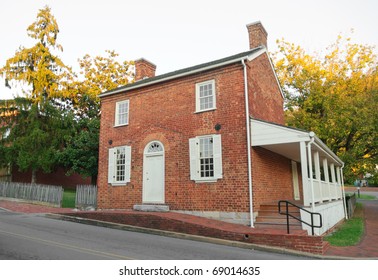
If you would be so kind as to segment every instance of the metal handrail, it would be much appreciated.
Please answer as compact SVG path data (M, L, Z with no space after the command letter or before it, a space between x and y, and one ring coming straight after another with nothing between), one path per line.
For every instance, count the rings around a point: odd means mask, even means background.
M322 215L319 213L317 213L311 212L305 209L304 208L294 204L292 202L285 200L280 200L278 203L279 214L284 215L286 215L287 229L287 233L290 234L289 219L289 217L291 217L311 227L312 233L313 236L314 234L314 228L320 228L323 226L322 219ZM289 213L288 206L289 208L289 204L297 208L310 214L311 216L311 224L310 224L299 218ZM314 215L318 215L319 217L320 225L314 225ZM281 212L281 203L285 203L285 206L286 212Z

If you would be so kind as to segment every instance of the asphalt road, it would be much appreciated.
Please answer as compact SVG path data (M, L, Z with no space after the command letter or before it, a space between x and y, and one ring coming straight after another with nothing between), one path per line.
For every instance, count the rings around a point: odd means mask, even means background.
M219 259L240 260L277 260L286 259L290 260L309 259L305 257L232 247L208 243L147 234L100 227L52 219L48 218L41 214L23 214L11 212L0 211L0 260L31 260L35 259L46 260L119 260L130 259L149 260L153 259L168 260L215 260Z

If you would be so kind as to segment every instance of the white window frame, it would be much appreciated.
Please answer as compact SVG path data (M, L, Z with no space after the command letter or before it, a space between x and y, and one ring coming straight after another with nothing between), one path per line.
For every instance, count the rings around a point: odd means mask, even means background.
M128 125L129 123L129 113L130 105L129 100L124 100L122 101L116 102L115 115L115 127ZM127 104L127 112L122 113L125 114L126 114L126 118L125 122L121 123L120 122L120 107L125 104Z
M216 95L215 80L210 80L206 81L199 83L196 84L196 113L208 111L217 109L216 108ZM211 85L212 89L212 95L210 95L212 98L212 105L213 106L202 109L201 108L201 101L210 96L204 97L202 97L200 96L201 92L201 87L208 85Z
M221 135L217 134L212 135L208 135L200 136L193 138L189 139L189 146L190 168L190 178L197 183L204 183L217 182L217 180L223 178L222 161L222 152ZM213 148L212 147L213 153L213 177L203 177L201 173L201 161L200 152L201 148L200 147L201 140L207 138L212 138Z
M126 185L130 181L131 177L131 147L129 146L120 146L118 147L110 148L109 150L108 167L108 183L114 186ZM118 167L119 165L122 169L123 167L124 174L122 180L119 179L117 175ZM124 163L121 165L116 161L121 159L116 155L123 153L124 155Z

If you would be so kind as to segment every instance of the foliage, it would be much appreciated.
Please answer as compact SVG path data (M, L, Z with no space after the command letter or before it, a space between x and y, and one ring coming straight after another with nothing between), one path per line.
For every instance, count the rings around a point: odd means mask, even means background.
M28 36L36 40L36 44L30 48L20 47L13 57L8 59L5 66L0 71L6 80L6 85L9 87L15 83L22 84L24 93L34 102L39 103L48 98L67 97L68 93L65 89L65 84L71 79L71 69L66 66L57 56L51 52L56 49L62 50L62 47L56 42L59 31L57 23L49 8L45 7L39 11L36 21L27 28Z
M348 181L353 181L357 175L368 173L375 174L376 170L378 151L378 110L378 62L373 47L351 43L350 38L344 39L340 35L336 42L327 49L327 53L323 56L318 54L309 55L300 47L282 40L277 40L279 51L273 55L278 75L283 87L285 97L286 121L288 125L312 131L336 153L346 164L344 171Z
M133 73L132 68L133 62L125 61L121 63L115 59L120 55L113 51L107 50L108 57L97 56L93 58L87 54L81 59L79 59L79 63L81 70L81 75L84 75L84 81L82 82L82 86L86 87L86 93L94 99L97 98L100 93L113 89L121 85L125 85L133 81Z
M96 184L98 167L99 132L100 126L100 108L98 95L102 92L113 89L121 85L125 85L134 78L130 70L133 63L125 61L122 64L115 60L118 55L113 51L107 51L108 57L97 56L93 58L86 54L83 59L79 60L81 70L80 74L84 76L84 80L81 82L77 80L72 84L71 88L74 98L70 100L75 112L77 121L73 133L66 136L66 144L65 148L59 155L59 162L63 165L69 168L69 174L75 172L85 176L90 176L92 184Z
M0 105L0 114L2 118L0 124L0 136L10 130L10 135L0 141L0 166L4 166L10 163L16 165L23 171L30 169L34 172L31 180L35 180L35 174L38 169L50 173L57 164L62 165L69 169L68 174L76 172L84 176L91 176L94 182L97 176L99 128L100 116L100 108L98 95L102 92L133 81L132 62L125 61L120 64L116 59L118 54L113 51L107 51L108 57L97 56L93 58L88 55L84 56L79 62L83 81L52 52L64 50L57 42L59 30L57 22L48 6L39 11L36 21L27 28L28 36L37 41L33 47L29 48L22 47L16 52L14 57L8 59L5 66L0 69L0 74L5 78L7 86L21 85L27 98L16 98L15 105L11 108Z
M77 173L86 177L90 175L92 184L96 184L97 181L98 165L99 130L100 124L99 118L94 118L92 119L82 119L78 121L72 134L65 137L65 148L58 153L58 161L64 166L69 168L68 174Z
M3 117L3 129L9 129L9 134L6 138L2 139L2 149L3 164L8 163L15 165L22 171L32 170L34 175L37 170L42 170L47 173L52 171L56 165L56 154L61 148L64 142L64 137L71 128L71 123L67 121L66 116L51 103L46 101L42 104L35 104L32 100L25 98L16 98L14 102L13 113L7 117ZM34 177L31 182L36 182Z

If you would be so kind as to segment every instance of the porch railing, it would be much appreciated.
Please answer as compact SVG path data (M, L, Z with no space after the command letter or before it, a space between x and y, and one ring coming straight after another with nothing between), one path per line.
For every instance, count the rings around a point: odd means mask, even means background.
M335 200L342 199L342 190L340 184L331 182L322 181L317 179L313 179L314 195L314 203L322 203L320 202ZM306 204L305 200L305 205L309 206L311 202L312 202L310 198L312 197L311 190L311 181L312 180L308 179L307 198L310 199Z
M280 200L278 203L279 214L284 215L286 215L287 233L290 234L290 228L289 217L293 218L299 221L300 222L305 224L311 227L312 235L314 235L314 228L320 228L323 226L322 219L322 214L318 213L311 212L299 206L294 204L289 201L284 200ZM297 217L289 212L289 205L294 207L307 213L310 214L311 219L311 223L309 223ZM318 216L319 218L319 225L315 225L314 222L314 216ZM281 211L281 204L285 204L285 212Z

